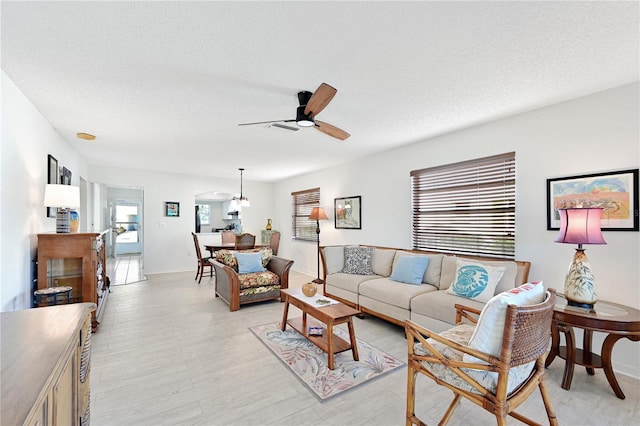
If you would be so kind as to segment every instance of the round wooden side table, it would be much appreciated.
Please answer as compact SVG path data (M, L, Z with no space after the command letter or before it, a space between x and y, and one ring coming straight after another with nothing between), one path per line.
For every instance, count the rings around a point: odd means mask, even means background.
M566 390L570 389L575 364L585 366L588 375L595 375L595 368L602 368L611 387L618 398L625 400L625 396L615 377L611 362L611 356L614 345L618 340L626 337L633 341L640 341L640 311L636 309L612 302L598 301L591 310L570 306L562 294L558 294L552 322L552 343L551 350L546 360L545 366L549 366L557 356L566 360L562 386ZM591 352L593 331L603 332L608 334L604 341L600 356ZM584 332L583 341L583 349L576 349L573 327L581 328ZM565 335L566 346L560 346L560 331Z

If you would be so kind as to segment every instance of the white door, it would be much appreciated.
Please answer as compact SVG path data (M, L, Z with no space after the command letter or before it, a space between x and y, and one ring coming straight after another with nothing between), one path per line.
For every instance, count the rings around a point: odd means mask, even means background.
M141 201L136 200L116 200L115 207L113 211L112 224L112 233L115 237L115 255L142 253L142 246L141 242L142 232L142 224L140 220L142 211Z

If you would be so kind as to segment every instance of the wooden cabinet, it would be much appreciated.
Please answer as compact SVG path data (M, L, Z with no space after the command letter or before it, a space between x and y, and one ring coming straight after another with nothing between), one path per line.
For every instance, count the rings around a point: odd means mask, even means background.
M1 372L2 392L0 425L79 426L89 425L90 411L89 393L90 389L91 317L97 306L92 303L78 303L10 312L0 313L2 340L1 354L2 362Z
M109 231L105 231L98 233L46 233L38 234L38 273L37 286L39 290L51 287L68 286L72 287L71 302L91 302L97 304L97 309L92 315L92 327L95 332L99 324L98 320L104 307L108 293L106 273L106 236Z

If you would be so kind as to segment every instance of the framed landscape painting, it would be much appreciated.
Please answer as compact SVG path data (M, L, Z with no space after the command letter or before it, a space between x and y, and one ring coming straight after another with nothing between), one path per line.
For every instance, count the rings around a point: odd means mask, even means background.
M335 226L336 229L361 229L361 196L354 196L352 197L334 198Z
M603 208L601 224L601 229L609 231L639 231L638 180L638 169L625 170L558 178L547 179L547 230L559 230L560 220L557 209L561 208L582 207Z

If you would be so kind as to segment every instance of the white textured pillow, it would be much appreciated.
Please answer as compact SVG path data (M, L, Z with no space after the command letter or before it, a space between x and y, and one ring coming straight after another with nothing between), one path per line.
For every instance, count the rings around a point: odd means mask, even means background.
M487 302L494 296L495 288L505 272L505 266L495 267L474 262L465 261L458 258L456 273L454 280L451 286L447 289L447 293L474 300L481 302Z
M372 263L372 267L373 273L385 277L389 277L392 272L392 267L396 251L387 249L381 249L375 248L373 252Z
M323 248L326 262L327 274L332 274L336 273L341 272L344 266L344 246L327 246Z
M500 356L503 335L505 323L506 311L508 305L524 306L542 303L545 298L545 289L542 281L538 281L524 284L516 288L501 293L493 297L484 307L479 317L477 325L471 338L468 345L470 347L495 356ZM482 361L466 353L462 359L466 362Z

